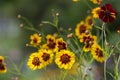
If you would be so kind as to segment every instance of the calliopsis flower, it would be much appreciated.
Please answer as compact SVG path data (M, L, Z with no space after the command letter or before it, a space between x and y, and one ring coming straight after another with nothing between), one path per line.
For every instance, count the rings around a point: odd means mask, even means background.
M32 53L29 57L27 64L32 70L40 69L44 67L44 65L41 59L40 54L37 53L39 52L36 52Z
M67 43L62 39L64 38L59 38L57 39L56 40L56 52L61 51L59 50L67 49Z
M80 39L82 43L83 42L85 44L83 48L83 51L87 52L90 51L94 43L95 45L97 38L96 36L89 35L85 35L85 37L84 35L82 39Z
M52 51L55 52L56 48L56 38L52 35L48 34L46 37L47 41L48 42L44 44L41 48L44 48Z
M0 56L0 73L6 73L7 72L7 68L5 62L4 61L4 57L2 56Z
M42 37L41 37L36 33L30 36L30 38L31 42L30 40L30 44L35 47L39 45L41 42Z
M91 16L87 16L85 20L86 25L89 26L90 29L92 29L94 22L92 17Z
M97 7L95 8L92 9L93 18L99 18L100 7Z
M76 36L78 36L78 38L84 37L83 36L85 33L86 35L90 33L89 30L89 26L88 26L83 22L85 21L81 21L81 22L77 24L75 31Z
M72 66L75 62L75 57L74 53L68 50L60 50L60 52L56 53L55 62L58 66L60 68L67 69L71 69Z
M92 54L94 59L97 61L102 63L104 60L104 52L102 48L97 44L95 44L92 46L91 53Z
M89 0L91 1L95 4L102 4L100 3L104 0Z
M111 4L106 4L100 7L99 15L99 18L104 22L113 22L117 17L117 13L115 9L114 10Z
M54 56L52 51L44 49L40 49L38 52L38 54L39 54L43 64L44 64L44 66L48 65L48 64L52 63L53 59Z

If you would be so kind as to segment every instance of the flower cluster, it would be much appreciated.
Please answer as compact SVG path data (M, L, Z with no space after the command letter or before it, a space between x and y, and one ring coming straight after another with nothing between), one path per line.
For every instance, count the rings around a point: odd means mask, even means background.
M4 57L2 56L0 56L0 73L6 73L7 71L6 65L4 61Z
M48 34L46 37L46 42L42 44L41 41L42 41L42 37L40 36L36 33L30 36L31 41L30 42L30 46L33 46L38 48L38 51L31 54L29 58L28 63L27 63L30 68L34 70L43 68L44 67L53 62L54 55L55 57L55 62L58 66L59 68L70 69L71 69L71 68L75 61L75 57L74 53L67 49L67 43L62 39L64 38L58 38L52 35Z

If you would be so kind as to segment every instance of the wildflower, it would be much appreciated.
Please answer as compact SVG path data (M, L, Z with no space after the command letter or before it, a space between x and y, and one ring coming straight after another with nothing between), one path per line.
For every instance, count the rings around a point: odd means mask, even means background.
M89 0L91 1L95 4L102 4L100 3L104 0Z
M78 2L80 0L71 0L74 2Z
M4 61L4 57L2 56L0 56L0 63L3 63Z
M92 9L93 18L99 18L100 7L95 7L97 8Z
M30 39L31 39L30 44L34 46L34 47L38 46L41 42L41 40L42 38L36 33L32 35L31 34Z
M55 63L57 64L59 68L70 69L71 69L71 68L75 61L75 57L74 53L69 51L70 50L61 50L60 52L56 53Z
M56 50L57 52L64 49L67 49L67 43L65 41L64 42L62 38L58 38L56 41Z
M107 4L103 5L101 8L100 6L99 18L104 22L112 22L116 19L117 15L117 13L115 9L113 9L111 4Z
M87 18L85 20L86 25L89 26L89 27L91 30L94 23L93 22L93 18L91 16L87 16Z
M83 36L83 39L80 39L82 43L83 41L85 45L83 48L83 51L87 52L91 50L92 45L96 43L97 37L96 36L88 35L87 36Z
M53 57L54 56L52 52L50 50L42 49L40 50L39 50L38 54L39 52L40 56L42 61L45 66L51 63L52 63Z
M4 57L2 56L0 56L0 73L6 73L7 71L6 64L4 62Z
M55 52L56 48L56 41L55 36L51 35L47 35L46 37L47 41L48 42L41 47L42 48L44 48L52 51Z
M7 69L5 63L1 63L0 61L0 73L6 73L7 71Z
M78 36L78 38L84 37L83 36L85 33L86 35L89 34L89 30L88 32L89 27L82 21L81 22L77 24L75 31L76 36ZM86 32L87 32L87 33L86 34Z
M39 54L36 52L35 52L31 54L27 63L28 66L33 70L40 69L44 67L44 64L43 64Z
M92 53L94 59L99 62L103 62L104 60L104 52L98 44L94 44L92 47L91 53Z

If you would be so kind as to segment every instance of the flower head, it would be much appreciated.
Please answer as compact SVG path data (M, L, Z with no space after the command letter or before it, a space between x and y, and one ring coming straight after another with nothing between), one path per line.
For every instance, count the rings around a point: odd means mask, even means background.
M95 4L99 4L104 0L89 0L91 1Z
M68 50L61 50L60 52L56 53L55 63L57 64L59 68L70 69L71 69L71 68L75 61L75 57L74 53L73 53Z
M58 38L56 41L56 48L57 50L55 51L61 51L59 50L67 49L67 44L62 38Z
M76 36L78 36L78 38L81 38L85 33L86 35L89 34L89 30L88 32L89 26L88 26L83 22L85 21L81 21L81 22L77 24L75 31Z
M31 34L30 39L31 39L30 44L34 46L35 47L39 45L41 41L41 37L36 33L32 35Z
M0 63L0 73L6 73L7 71L7 69L5 63Z
M40 69L44 67L44 64L43 64L39 54L36 52L31 54L27 63L28 66L33 70Z
M89 26L90 29L92 29L94 22L92 17L91 16L87 16L85 20L86 25Z
M4 57L2 56L0 56L0 63L3 63L4 61Z
M115 9L114 10L111 4L107 4L103 5L101 8L100 6L99 18L104 22L112 22L116 19L117 15L117 13Z
M83 36L83 41L85 45L84 44L83 51L87 52L91 50L92 46L96 43L97 37L96 36L88 35L87 36Z
M95 7L97 8L92 9L93 18L99 18L100 7Z
M52 52L50 50L42 49L40 50L38 51L40 52L38 52L40 56L42 61L45 66L51 63L52 63L53 57L54 56Z
M99 62L103 62L104 60L104 52L98 44L94 44L92 47L91 53L92 53L94 59Z

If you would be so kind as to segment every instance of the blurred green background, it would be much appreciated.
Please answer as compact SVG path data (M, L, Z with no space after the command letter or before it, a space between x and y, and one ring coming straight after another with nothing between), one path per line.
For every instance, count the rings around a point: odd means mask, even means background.
M26 71L27 67L26 66L26 62L30 53L34 50L25 46L26 43L29 43L29 38L30 34L34 33L34 32L23 29L19 27L19 25L21 22L17 17L18 14L20 14L25 17L30 21L31 21L36 28L39 27L40 22L43 20L48 20L52 21L52 11L50 10L54 9L56 11L54 12L59 12L60 16L59 17L59 21L60 27L63 27L67 29L67 28L72 27L73 31L76 25L80 20L84 20L88 13L88 12L90 9L88 5L88 4L92 6L90 7L94 7L97 6L93 4L88 0L81 0L77 3L72 2L72 0L0 0L0 55L7 56L9 56L13 62L15 62L19 67L19 64L23 63L22 72L25 73L30 73L25 75L30 76L33 74L38 72L34 71L33 72L28 70L28 72ZM111 24L107 24L110 26L110 30L114 37L114 32L116 32L118 26L120 26L120 15L119 17L120 8L119 3L120 5L120 0L105 0L104 3L111 3L118 12L118 17L116 21ZM14 75L7 73L9 75L0 74L0 80L12 80L12 77L16 77L20 75L18 74ZM48 30L52 32L53 31L55 30L50 27L51 26L45 25L47 26L44 26L46 31ZM12 68L12 65L6 60L7 63L10 68ZM42 80L40 79L36 79L37 80ZM36 80L34 79L32 79L32 80ZM39 75L41 74L36 74ZM27 78L26 80L28 80ZM110 39L111 41L111 38ZM114 42L113 43L114 45Z

